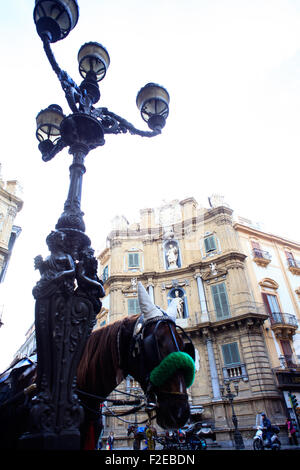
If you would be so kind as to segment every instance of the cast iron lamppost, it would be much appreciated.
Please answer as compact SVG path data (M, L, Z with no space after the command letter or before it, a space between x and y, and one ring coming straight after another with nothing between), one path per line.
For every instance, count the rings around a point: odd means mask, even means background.
M232 420L234 427L234 436L235 448L238 450L243 449L245 448L242 436L238 428L238 420L234 409L233 402L234 398L238 395L239 392L238 381L233 381L235 392L235 393L232 392L230 386L230 380L226 379L224 381L224 385L221 385L220 388L222 396L223 399L227 399L229 402L231 406L232 412ZM226 390L226 395L225 392L225 388Z
M57 64L50 44L65 38L77 24L79 13L77 0L36 0L33 16L37 31L43 43L45 53L62 86L71 114L65 115L59 105L51 105L37 114L37 137L43 161L47 162L67 146L73 159L70 169L70 181L68 194L63 211L55 227L46 240L51 255L44 260L40 255L35 258L35 266L42 276L33 289L33 295L36 300L35 321L38 363L37 372L37 394L31 407L29 432L22 436L20 443L21 447L44 449L78 449L80 445L80 425L83 412L75 392L76 382L76 369L86 342L101 306L100 298L104 296L102 284L97 275L97 262L89 239L85 232L81 202L82 177L85 172L84 160L89 151L103 145L105 134L129 133L145 137L151 137L160 134L169 112L169 95L165 88L150 82L139 91L136 102L142 117L151 130L147 131L138 130L126 120L105 108L94 108L100 97L99 82L104 78L110 62L109 54L101 44L94 42L85 43L78 52L79 73L83 79L79 86Z

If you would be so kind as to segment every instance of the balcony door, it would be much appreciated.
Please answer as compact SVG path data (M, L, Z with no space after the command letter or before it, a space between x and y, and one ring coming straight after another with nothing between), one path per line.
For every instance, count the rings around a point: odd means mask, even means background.
M278 301L277 296L272 294L262 293L264 304L268 313L270 317L271 324L274 323L282 323L282 316L280 307Z
M293 352L289 340L280 340L280 342L282 350L287 366L288 367L295 367L295 364L293 358Z

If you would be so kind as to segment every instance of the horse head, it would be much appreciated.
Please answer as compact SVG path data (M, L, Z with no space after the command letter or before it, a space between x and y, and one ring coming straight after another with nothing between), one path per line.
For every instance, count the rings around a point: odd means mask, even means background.
M187 389L193 382L195 371L195 353L193 343L184 330L175 323L177 313L170 310L165 312L154 304L143 286L139 281L138 286L138 295L141 313L135 324L129 352L129 358L127 367L128 371L141 385L146 395L149 408L155 408L157 422L163 429L175 429L184 425L190 416Z

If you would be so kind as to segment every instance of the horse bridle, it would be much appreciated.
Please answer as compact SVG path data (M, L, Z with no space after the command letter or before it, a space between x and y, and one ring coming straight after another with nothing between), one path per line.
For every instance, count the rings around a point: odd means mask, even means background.
M149 409L156 407L157 403L156 393L168 395L177 395L178 398L186 399L187 393L160 390L159 392L155 391L153 385L150 380L150 371L160 364L162 357L158 342L157 331L161 324L167 324L172 338L176 352L186 352L195 362L195 350L191 339L183 329L183 328L176 324L174 320L170 317L161 309L162 315L145 320L144 315L140 315L136 322L130 346L130 355L134 359L138 360L140 377L145 377L144 382L144 387ZM184 343L183 349L180 349L175 334L176 329L180 330L182 334ZM154 330L146 337L144 337L146 327L155 322Z

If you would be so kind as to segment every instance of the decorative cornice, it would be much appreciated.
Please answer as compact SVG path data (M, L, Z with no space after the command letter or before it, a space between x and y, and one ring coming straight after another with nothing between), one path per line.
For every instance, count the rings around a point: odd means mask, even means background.
M197 333L207 337L211 337L215 334L219 332L223 332L228 329L232 331L233 326L235 329L246 328L249 330L252 330L256 328L260 328L263 324L265 320L269 318L268 314L250 312L245 314L233 316L225 319L213 322L210 321L201 323L190 327L186 327L185 331L189 333Z
M261 231L248 226L246 226L236 222L233 226L235 230L245 233L252 236L256 236L258 239L262 239L262 238L270 242L274 243L274 242L287 247L293 248L297 250L300 250L300 243L298 243L294 241L286 239L282 237Z
M18 212L22 209L23 205L23 201L15 195L9 192L2 187L0 185L0 196L1 196L8 201L16 206Z
M172 224L175 239L182 238L186 230L188 230L191 225L194 231L196 225L202 225L206 221L220 215L219 222L222 223L227 223L232 225L232 221L231 217L234 210L224 206L221 206L204 211L204 213ZM136 237L141 238L146 238L147 242L149 239L149 234L151 237L151 241L157 241L163 238L163 226L140 228L140 225L138 230L130 229L130 227L125 230L113 230L108 234L108 239L112 242L115 237L122 239L126 239ZM147 213L150 209L146 209Z
M172 270L156 271L144 271L141 273L134 273L134 276L143 282L147 282L147 279L150 277L154 280L168 279L169 278L173 279L175 275L179 278L186 277L189 275L193 275L200 271L202 272L210 268L211 260L204 261L198 261L187 266ZM219 255L217 259L214 260L218 262L218 276L223 275L230 269L238 267L244 268L244 262L247 256L239 252L234 251ZM133 273L117 273L110 276L105 283L107 287L116 282L127 282L133 277Z

